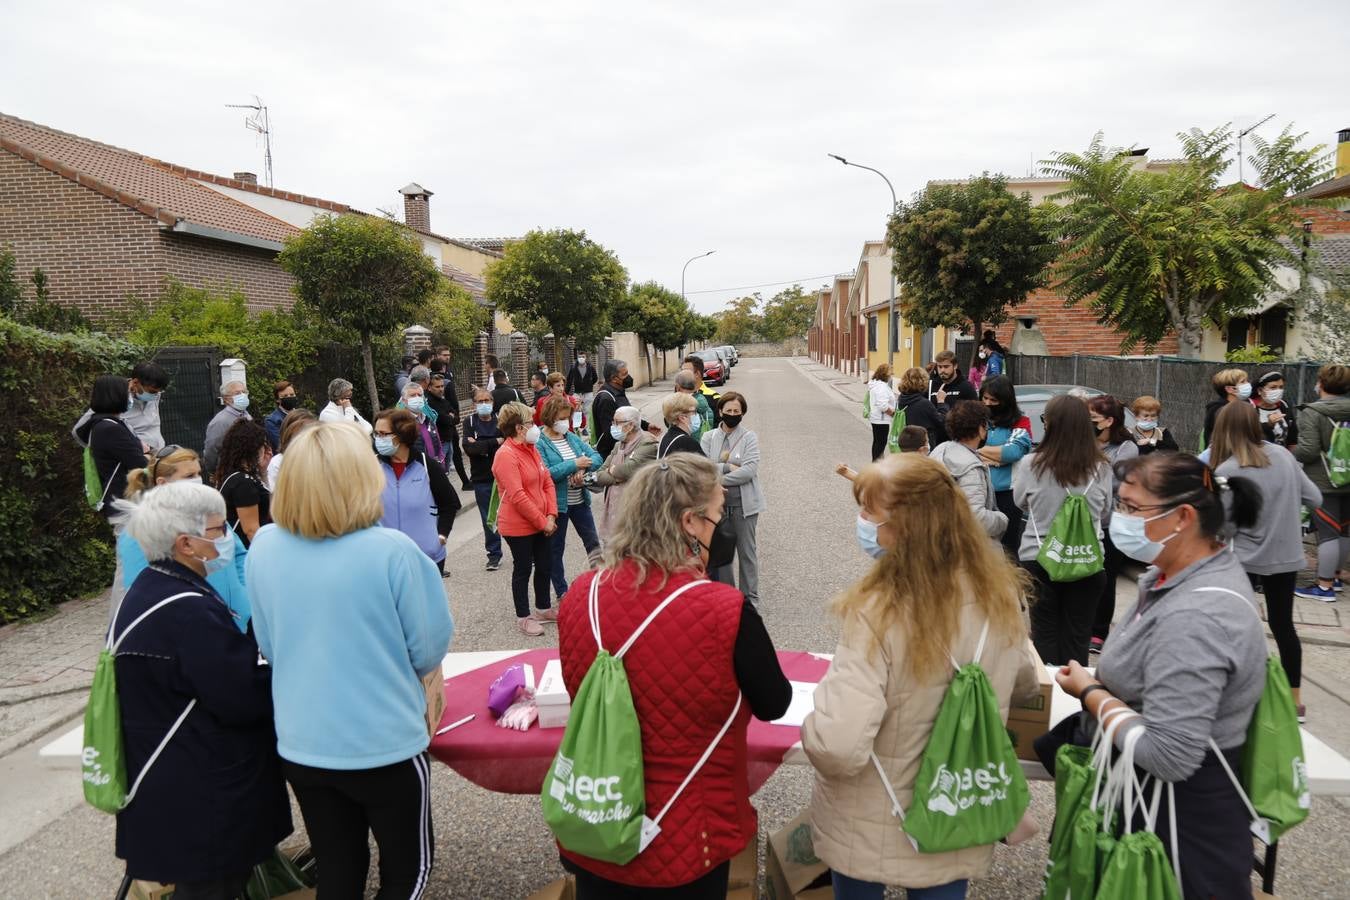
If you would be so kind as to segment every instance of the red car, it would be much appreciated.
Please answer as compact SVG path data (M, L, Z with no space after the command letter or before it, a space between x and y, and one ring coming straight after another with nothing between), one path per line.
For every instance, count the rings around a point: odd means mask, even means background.
M718 355L714 353L698 353L704 364L703 379L706 385L719 386L726 384L726 367Z

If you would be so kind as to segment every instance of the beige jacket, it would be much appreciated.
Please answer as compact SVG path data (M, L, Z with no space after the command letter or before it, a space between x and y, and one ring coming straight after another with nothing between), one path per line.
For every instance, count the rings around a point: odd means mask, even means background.
M915 851L892 814L888 797L868 754L875 750L904 808L908 808L925 747L954 669L930 683L917 683L906 673L904 641L897 627L884 637L868 659L871 625L855 616L844 622L843 633L831 667L815 692L815 711L807 717L802 729L802 745L817 774L811 807L815 853L833 869L854 878L910 888L930 887L986 875L992 862L993 846L976 847L954 852L926 854ZM980 661L998 698L1002 717L1006 723L1010 700L1029 701L1036 694L1037 674L1025 632L1008 642L991 632ZM952 653L963 664L972 660L984 620L973 600L963 605L960 634Z

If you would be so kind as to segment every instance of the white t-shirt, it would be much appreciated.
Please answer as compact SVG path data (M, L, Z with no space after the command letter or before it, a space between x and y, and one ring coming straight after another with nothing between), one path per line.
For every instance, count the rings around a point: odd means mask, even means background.
M270 491L275 491L283 456L281 453L277 453L272 456L265 473L266 485Z
M873 380L868 383L868 388L871 399L871 410L869 422L873 424L889 424L892 420L895 401L895 394L887 382L883 381Z

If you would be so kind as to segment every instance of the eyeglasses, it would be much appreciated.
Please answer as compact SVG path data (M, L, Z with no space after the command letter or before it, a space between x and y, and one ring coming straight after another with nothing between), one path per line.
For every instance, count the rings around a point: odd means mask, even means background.
M1169 508L1174 504L1161 503L1163 504L1138 505L1122 499L1117 501L1114 507L1115 511L1129 515L1135 515L1146 510Z

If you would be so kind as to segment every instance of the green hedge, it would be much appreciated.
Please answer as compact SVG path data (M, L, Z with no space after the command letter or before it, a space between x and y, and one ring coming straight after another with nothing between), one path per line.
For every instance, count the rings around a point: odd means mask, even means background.
M110 584L113 568L111 532L103 518L92 511L83 497L82 452L69 435L70 428L86 407L93 379L103 373L124 374L144 355L136 345L96 333L56 334L35 329L0 315L0 460L0 623L28 617L65 600L97 592Z

